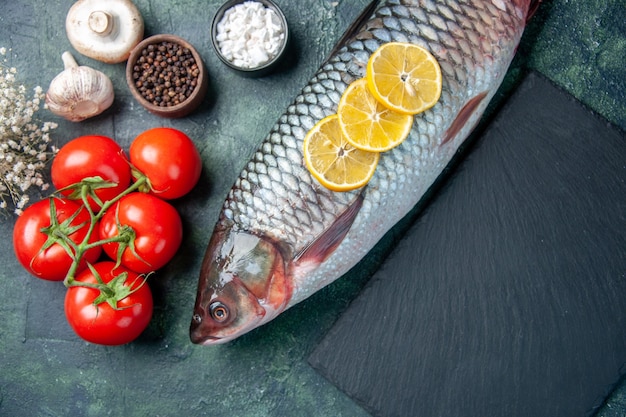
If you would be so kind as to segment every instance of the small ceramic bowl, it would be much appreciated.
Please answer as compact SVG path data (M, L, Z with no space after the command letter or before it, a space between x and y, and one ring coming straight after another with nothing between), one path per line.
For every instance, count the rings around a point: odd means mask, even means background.
M208 83L208 75L201 57L193 46L183 39L175 35L167 34L159 34L147 38L140 42L131 52L127 62L126 71L126 78L128 86L134 98L145 108L150 112L161 117L174 118L184 117L192 112L200 105L206 94ZM155 54L170 60L162 66L174 65L183 66L182 60L188 59L191 63L189 54L184 52L185 48L190 52L196 66L192 70L191 82L195 81L195 85L191 93L187 93L189 86L184 86L179 77L175 76L176 71L171 71L159 80L146 75L145 70L155 69L146 54L150 49ZM172 47L168 52L162 50L164 42L178 47L176 52ZM161 46L162 51L154 50ZM142 86L149 86L148 91Z
M213 46L220 60L228 67L241 75L248 77L260 77L268 74L275 70L279 65L287 49L289 41L289 33L287 21L283 13L277 5L272 0L252 0L261 4L266 8L273 10L276 14L281 23L284 33L284 37L280 46L275 56L268 61L258 66L252 68L239 66L225 56L222 52L217 39L218 35L218 25L222 20L226 11L236 6L251 0L229 0L222 5L217 11L212 22L211 33L211 38Z

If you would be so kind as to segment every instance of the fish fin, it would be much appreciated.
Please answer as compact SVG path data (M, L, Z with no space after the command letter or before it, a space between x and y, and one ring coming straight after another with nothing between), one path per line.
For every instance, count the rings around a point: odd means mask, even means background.
M354 36L360 29L369 19L374 11L380 0L373 0L367 5L361 13L354 21L349 28L345 31L343 35L336 44L336 46L332 49L327 58L328 59L340 49L346 43L348 39Z
M335 221L332 225L299 253L294 257L294 261L298 263L311 262L315 264L319 264L329 257L344 239L361 208L363 203L363 193L360 193L355 200Z
M474 97L467 102L460 111L455 119L445 133L444 137L441 144L442 146L452 140L461 130L465 126L472 115L487 95L487 92L483 92Z

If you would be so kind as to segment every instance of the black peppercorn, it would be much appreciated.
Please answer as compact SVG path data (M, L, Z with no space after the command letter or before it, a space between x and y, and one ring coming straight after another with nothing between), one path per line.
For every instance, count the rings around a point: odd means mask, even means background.
M182 47L175 43L164 41L157 44L148 45L141 53L133 69L133 81L142 97L155 106L166 107L178 105L186 100L192 93L197 85L200 72L198 66L190 50Z

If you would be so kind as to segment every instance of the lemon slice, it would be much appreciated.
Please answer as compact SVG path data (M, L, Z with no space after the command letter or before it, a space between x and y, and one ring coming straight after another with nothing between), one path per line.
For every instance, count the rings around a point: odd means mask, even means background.
M424 111L433 106L438 100L441 94L442 78L440 66L432 54L420 46L408 43L392 42L383 45L371 55L366 68L366 76L369 88L374 96L388 108L401 113L414 115Z
M413 121L413 116L399 113L386 107L377 100L368 88L366 79L363 78L355 81L349 85L343 94L338 105L337 113L342 131L349 143L358 148L372 152L382 152L390 150L404 141L410 132Z
M333 114L319 121L306 135L304 141L304 158L306 166L314 177L324 186L334 191L349 191L366 185L373 175L379 160L379 154L358 149L353 146L347 141L340 128L337 115Z

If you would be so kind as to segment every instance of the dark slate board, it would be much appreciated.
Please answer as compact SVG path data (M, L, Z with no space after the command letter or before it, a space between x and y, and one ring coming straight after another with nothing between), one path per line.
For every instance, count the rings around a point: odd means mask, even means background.
M626 359L626 137L540 76L530 73L488 127L467 156L378 271L309 357L309 364L374 415L388 417L481 416L567 417L591 415L618 381Z

